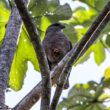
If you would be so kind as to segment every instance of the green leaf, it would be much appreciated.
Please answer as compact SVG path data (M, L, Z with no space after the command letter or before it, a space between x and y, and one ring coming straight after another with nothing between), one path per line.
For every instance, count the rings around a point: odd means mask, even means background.
M109 0L100 0L102 1L98 0L94 0L96 10L97 9L98 10L102 10L105 5L108 1ZM98 4L98 5L97 6L97 4Z
M85 109L86 110L106 110L106 109L102 104L96 103L94 104L92 104Z
M106 107L103 105L99 103L94 104L93 105L92 104L93 108L92 110L106 110Z
M60 6L54 11L54 15L58 17L60 18L58 19L66 20L64 19L68 19L72 16L72 12L70 6L67 4Z
M43 39L45 35L45 32L47 28L51 23L51 21L45 16L44 15L41 19L40 30L41 28L42 32L40 34L41 39Z
M88 6L97 10L98 11L102 10L102 9L104 6L108 1L109 0L100 0L102 1L98 0L79 0L79 1L84 3L88 5ZM98 4L98 5L97 6L97 4Z
M96 11L90 8L89 10L88 8L88 10L83 7L78 7L75 11L74 9L73 16L73 23L74 21L77 22L79 24L83 24L84 26L84 23L88 23L91 24L94 19L94 16L96 16Z
M110 107L108 107L107 110L110 110Z
M72 11L69 5L67 4L63 4L65 5L60 5L57 7L56 8L52 13L53 14L48 14L47 16L51 21L52 22L58 21L61 20L65 20L69 19L72 15Z
M88 105L78 105L80 106L76 106L72 108L72 107L68 110L85 110L87 106Z
M29 10L33 8L34 6L35 4L36 6L35 2L36 4L36 0L31 0L28 7Z
M86 108L85 110L93 110L93 105L91 104L89 104Z
M98 65L99 65L104 61L106 57L104 48L101 42L99 41L92 46L92 50L94 51L94 57L95 61L97 64Z
M11 88L16 91L20 90L23 84L24 79L26 71L27 71L27 63L25 59L21 59L23 58L21 56L17 57L18 56L16 53L11 67L11 68L9 80L9 84L10 88ZM22 56L22 53L21 54Z
M5 26L8 21L10 13L10 11L6 9L4 4L1 0L0 2L0 10L1 8L0 13L0 43L1 45L4 37L5 31Z
M105 69L104 78L106 79L110 79L110 66Z
M24 80L27 69L27 61L30 61L34 66L35 70L39 71L39 67L35 52L33 46L30 41L28 37L26 36L28 36L26 31L24 28L23 30L20 37L17 50L16 49L16 54L15 54L11 69L10 74L9 82L9 86L13 89L17 91L21 89L23 85Z
M89 84L88 83L88 87L86 88L83 86L86 84L76 84L69 92L68 97L70 97L74 98L74 96L76 100L78 96L79 97L80 95L80 100L78 101L82 101L86 100L82 98L86 97L88 98L89 97L91 101L94 97L90 92L91 88Z
M47 0L33 0L35 1L31 0L29 7L30 11L31 11L33 16L43 16L47 8Z
M59 0L50 0L47 2L48 12L55 12L53 11L57 8L55 7L58 7L60 4Z
M78 40L80 40L84 35L88 29L90 27L82 27L80 24L79 26L75 28L75 29L77 36Z

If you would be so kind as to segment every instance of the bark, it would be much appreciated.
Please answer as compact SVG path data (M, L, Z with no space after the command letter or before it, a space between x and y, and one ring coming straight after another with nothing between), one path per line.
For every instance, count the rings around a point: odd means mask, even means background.
M13 6L11 13L11 15L9 19L9 21L6 28L6 32L5 34L3 43L0 49L0 108L3 108L4 110L5 102L5 89L6 91L9 75L9 74L11 66L15 51L16 51L17 43L17 41L19 34L22 24L22 21L20 15L19 17L19 13L16 7L17 6Z
M29 34L30 38L31 41L35 50L37 59L38 59L39 64L42 78L42 89L41 94L42 92L41 106L41 110L49 110L50 104L51 91L50 76L50 72L47 59L42 45L41 42L40 38L38 34L38 32L34 24L33 20L29 14L29 12L26 6L23 2L22 0L15 0L15 2L19 11L20 14L22 18L26 28Z

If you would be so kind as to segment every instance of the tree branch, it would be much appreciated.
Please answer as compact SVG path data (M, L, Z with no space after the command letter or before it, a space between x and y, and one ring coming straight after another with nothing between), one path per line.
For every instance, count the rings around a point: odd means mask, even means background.
M110 19L110 0L106 5L101 13L96 19L93 23L91 27L90 27L88 31L80 41L78 44L77 44L75 53L70 55L70 59L65 66L66 67L64 67L59 80L58 83L58 85L56 89L55 94L52 101L51 108L50 110L56 110L56 107L60 96L62 92L64 83L67 76L69 70L72 64L75 64L76 62L87 50L96 40L101 32L109 21ZM73 50L72 48L71 52Z
M50 79L50 73L48 64L46 56L43 48L41 44L41 41L36 28L34 24L30 15L29 14L28 10L26 6L23 2L22 0L15 0L15 2L16 4L20 14L22 18L28 32L30 36L30 39L34 47L36 53L36 57L37 56L40 67L41 74L42 78L42 92L41 90L42 94L41 106L41 110L49 110L50 104L50 96L51 92Z
M6 33L5 34L3 43L0 49L0 108L2 108L5 104L5 91L7 87L8 77L9 79L9 74L11 66L15 51L16 51L17 43L17 41L19 34L22 24L22 21L20 15L19 17L19 13L16 7L17 6L13 6L10 18L9 19L6 29Z

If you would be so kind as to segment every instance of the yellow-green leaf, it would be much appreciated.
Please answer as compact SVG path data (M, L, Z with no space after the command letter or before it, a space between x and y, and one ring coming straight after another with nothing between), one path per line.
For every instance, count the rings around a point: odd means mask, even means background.
M105 79L110 79L110 67L106 68L104 75Z

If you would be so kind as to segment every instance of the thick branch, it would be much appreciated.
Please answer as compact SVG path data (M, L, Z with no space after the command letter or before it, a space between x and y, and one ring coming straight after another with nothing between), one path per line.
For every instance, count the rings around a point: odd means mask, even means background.
M87 50L96 40L101 32L109 21L110 19L110 0L104 8L102 12L93 23L89 30L88 31L84 36L79 43L76 48L76 50L74 54L71 54L70 59L65 66L62 72L59 80L58 85L56 89L55 94L53 98L51 106L51 110L56 110L56 107L60 96L62 92L64 83L67 76L69 70L72 64L75 64L76 62L79 58L80 57L86 52L84 51L88 51Z
M5 34L3 43L0 49L0 109L5 103L5 95L4 93L7 87L7 84L10 70L11 66L15 51L16 51L17 43L17 41L19 34L22 24L22 20L16 7L17 6L13 6L10 18L9 19L6 29L6 33Z
M37 56L40 67L42 79L42 92L41 90L42 94L41 106L41 110L49 110L50 102L50 95L51 91L50 82L50 73L47 60L44 50L41 44L41 41L36 28L33 22L31 16L30 18L29 12L26 7L22 0L15 0L15 2L22 18L26 27L27 30L30 36L30 39L34 47L36 53L36 57Z

